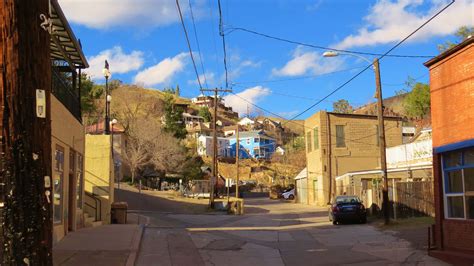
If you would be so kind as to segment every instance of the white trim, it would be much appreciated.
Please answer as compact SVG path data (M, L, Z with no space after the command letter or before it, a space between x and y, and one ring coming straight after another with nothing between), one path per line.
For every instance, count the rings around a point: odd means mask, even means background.
M400 172L412 170L419 170L428 169L432 168L432 163L422 163L424 164L420 164L407 167L400 168L396 168L388 169L387 172L389 173L396 172ZM335 180L337 181L341 180L346 177L368 174L382 174L382 170L367 170L369 171L349 172L341 176L337 176Z

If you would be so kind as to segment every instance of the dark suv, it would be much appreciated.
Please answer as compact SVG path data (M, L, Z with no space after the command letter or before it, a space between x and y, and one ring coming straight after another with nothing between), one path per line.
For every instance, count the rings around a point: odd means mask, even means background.
M349 196L343 195L345 196L336 196L335 203L331 204L329 212L329 220L332 221L334 225L341 222L346 221L356 221L362 223L367 223L367 213L365 208L360 199L356 196Z

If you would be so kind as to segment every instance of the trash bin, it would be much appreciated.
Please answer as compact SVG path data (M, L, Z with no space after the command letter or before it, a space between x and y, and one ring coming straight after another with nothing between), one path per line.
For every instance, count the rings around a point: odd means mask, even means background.
M111 223L114 224L126 224L127 222L127 212L128 206L127 202L113 202L111 206Z

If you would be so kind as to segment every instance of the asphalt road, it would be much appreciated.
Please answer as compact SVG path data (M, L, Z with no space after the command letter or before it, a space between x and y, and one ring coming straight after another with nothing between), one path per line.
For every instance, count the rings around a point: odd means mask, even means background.
M245 201L246 210L251 210L251 212L241 216L226 215L222 213L208 212L206 201L181 200L160 192L138 195L133 191L116 192L120 199L129 201L129 209L133 209L135 213L147 217L140 221L146 224L136 265L315 265L406 265L444 265L443 263L426 255L426 251L417 249L409 242L399 237L396 232L380 231L369 225L351 224L334 226L328 221L326 208L265 199L250 199Z

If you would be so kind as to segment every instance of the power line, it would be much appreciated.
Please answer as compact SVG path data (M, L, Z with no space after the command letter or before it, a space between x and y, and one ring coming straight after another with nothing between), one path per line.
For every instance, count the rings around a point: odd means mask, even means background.
M385 57L392 51L398 47L427 24L440 14L455 2L455 0L452 0L452 1L426 21L416 29L396 44L386 52L380 56L379 60ZM355 79L372 66L374 64L370 64L362 70L345 82L319 101L305 109L305 110L291 118L290 120L293 120L310 110L320 103L324 100L328 98L344 87Z
M203 88L200 79L199 75L194 58L192 51L192 50L188 35L183 18L181 10L179 3L179 0L176 0L176 4L179 12L181 23L185 34L186 40L188 47L191 59L192 59L192 61L195 72L200 89L202 92Z
M302 128L312 130L315 128L312 128L308 127L301 123L297 122L293 120L289 120L282 116L269 110L262 107L248 100L233 92L229 92L232 94L258 109L259 109L274 116L287 121L288 123L292 123L299 126L304 127ZM367 145L378 146L377 144L368 143L359 141L359 140L375 136L379 133L375 133L366 136L355 139L352 139L344 137L344 140L346 140L350 142L353 142ZM399 126L392 126L392 127L385 129L388 130L398 127ZM330 134L330 136L337 137L336 135Z
M209 88L208 84L205 70L202 58L202 55L198 38L197 33L196 24L195 26L195 21L192 8L191 1L192 0L188 0L193 27L198 50L200 60L201 68L206 86L206 88Z
M210 16L212 23L211 28L213 35L212 33L213 42L214 52L216 56L215 55L216 65L215 64L216 68L219 64L218 61L217 53L218 55L216 41L215 35L216 35L215 29L217 28L217 24L216 26L214 18L213 16L211 0L208 0L210 15Z
M363 66L358 66L360 67L349 68L331 72L321 74L304 76L300 77L281 79L271 80L251 81L234 82L232 85L248 84L261 83L272 83L289 81L307 79L334 74L343 72L350 71L358 69L363 68Z
M220 0L218 0L219 19L219 34L220 34L222 38L223 50L224 57L223 62L224 60L225 77L226 85L226 89L229 87L228 76L227 59L226 50L225 35L223 27L223 22L222 15L221 4Z
M229 27L228 30L231 30L227 33L229 34L235 31L241 31L249 33L267 38L272 39L283 42L309 47L322 50L331 51L364 55L377 56L381 56L385 54L364 52L358 51L354 51L327 47L306 43L300 41L296 41L270 35L252 30L241 27ZM385 55L390 57L407 58L431 58L434 56L424 55Z

